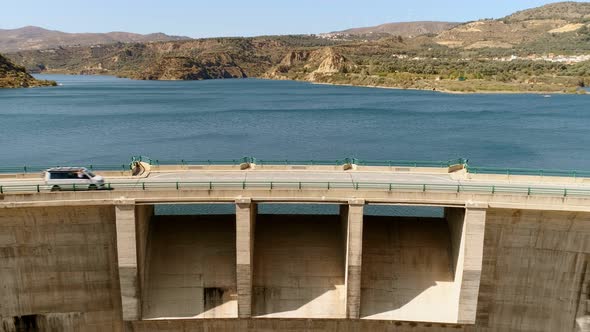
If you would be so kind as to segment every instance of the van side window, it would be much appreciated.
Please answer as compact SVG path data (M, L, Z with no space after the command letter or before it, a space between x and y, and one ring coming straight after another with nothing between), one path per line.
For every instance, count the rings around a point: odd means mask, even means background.
M62 172L51 172L50 175L50 179L57 179L55 180L67 179L68 177L68 173Z

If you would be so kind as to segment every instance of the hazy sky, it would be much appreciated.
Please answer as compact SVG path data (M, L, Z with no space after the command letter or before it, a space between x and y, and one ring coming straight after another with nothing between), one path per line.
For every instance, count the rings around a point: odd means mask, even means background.
M158 32L195 37L224 36L246 36L272 34L302 34L328 32L353 27L367 26L390 22L428 20L463 22L483 18L499 18L518 10L534 7L553 2L540 0L366 0L209 0L50 0L2 0L0 15L0 28L8 29L31 25L69 32L95 32L124 31L142 33Z

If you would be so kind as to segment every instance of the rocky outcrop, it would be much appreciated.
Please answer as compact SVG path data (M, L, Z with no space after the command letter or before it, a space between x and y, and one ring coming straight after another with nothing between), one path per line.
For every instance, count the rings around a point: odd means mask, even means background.
M197 80L227 78L246 78L247 76L243 69L229 58L225 56L212 56L214 57L200 59L187 57L163 57L159 59L152 65L141 73L135 78L147 80Z
M342 55L336 52L331 48L326 48L312 54L312 58L321 59L321 62L316 70L311 73L313 74L332 74L336 73L345 72L351 67L350 61Z
M315 50L301 50L289 52L278 65L274 67L265 74L263 77L275 79L287 79L294 75L305 75L304 80L315 81L316 77L348 72L356 66L351 61L331 47L326 47Z
M16 65L1 55L0 56L0 88L13 88L26 87L49 86L53 86L57 85L56 82L50 81L44 81L35 79L31 75L26 72L24 68Z
M285 56L279 65L286 66L292 66L308 60L310 56L311 52L309 51L292 51L286 56Z
M272 68L267 72L263 74L263 78L278 79L288 79L287 75L292 68L305 64L309 59L313 51L301 50L295 51L290 51L281 61L278 65Z

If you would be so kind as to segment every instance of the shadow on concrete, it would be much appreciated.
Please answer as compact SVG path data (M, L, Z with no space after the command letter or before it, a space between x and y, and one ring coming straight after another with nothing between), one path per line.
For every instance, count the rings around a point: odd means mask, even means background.
M147 292L143 310L145 318L173 317L178 318L214 318L237 317L237 294L235 266L236 262L235 231L235 215L203 215L199 216L156 216L152 221L148 245Z
M450 258L450 248L451 244L447 222L441 218L389 217L365 216L363 234L363 249L361 287L361 318L378 319L390 319L412 321L428 321L451 322L457 318L452 311L457 305L454 301L455 290Z
M260 317L320 318L345 318L344 254L339 216L295 215L259 215L256 222L255 237L253 291L253 315Z

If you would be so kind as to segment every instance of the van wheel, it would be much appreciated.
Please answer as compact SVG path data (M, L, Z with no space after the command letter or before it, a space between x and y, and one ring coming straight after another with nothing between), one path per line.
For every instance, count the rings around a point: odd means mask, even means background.
M89 184L88 190L97 190L97 186L93 184L91 184L90 186Z
M52 185L51 191L53 192L57 191L61 191L61 188L59 186L55 185L53 187Z

